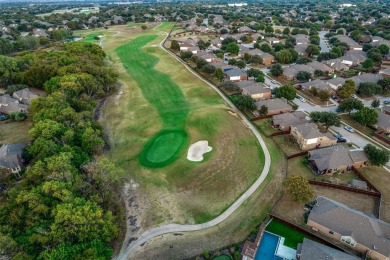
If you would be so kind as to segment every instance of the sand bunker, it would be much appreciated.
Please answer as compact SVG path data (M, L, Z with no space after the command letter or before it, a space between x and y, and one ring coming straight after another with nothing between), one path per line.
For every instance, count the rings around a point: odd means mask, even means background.
M203 160L203 154L208 152L212 151L212 147L210 146L208 146L208 141L207 141L201 140L203 141L199 141L191 145L188 151L187 158L188 160L198 162Z

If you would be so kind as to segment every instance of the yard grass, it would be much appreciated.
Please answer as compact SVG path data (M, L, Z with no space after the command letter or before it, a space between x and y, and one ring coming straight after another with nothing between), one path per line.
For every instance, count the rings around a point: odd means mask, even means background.
M359 168L359 170L363 175L365 177L380 191L382 195L381 208L381 219L387 222L390 222L390 184L389 186L390 180L390 173L387 171L382 167L372 166L367 167Z
M255 137L238 117L234 115L215 92L189 72L168 54L159 48L159 43L166 35L160 31L169 32L174 23L164 23L152 30L152 24L147 24L148 29L143 31L139 28L130 28L126 25L110 27L107 31L97 31L93 33L103 33L102 47L108 55L110 63L117 69L122 86L120 93L109 98L104 106L101 119L111 147L107 154L110 159L125 171L130 179L139 184L139 191L145 198L138 210L137 221L140 228L134 235L138 235L147 229L159 224L172 223L193 224L207 221L218 215L233 203L258 177L264 165L264 155ZM149 150L148 144L154 144L153 137L166 130L171 131L184 131L186 135L183 147L177 144L179 151L173 150L168 151L176 155L175 160L170 164L160 168L146 167L140 163L140 152ZM206 139L213 148L212 152L205 154L205 160L201 162L191 162L186 159L186 154L189 144ZM164 151L169 148L165 144L159 153L166 155ZM146 157L154 157L153 153L145 152ZM172 135L166 137L172 140ZM167 140L160 140L162 144Z
M285 156L288 156L304 151L296 144L291 135L287 134L288 135L282 135L273 137L273 139L280 147L283 153L287 155Z
M264 119L252 122L257 126L257 128L261 131L266 135L268 136L274 133L279 132L279 130L274 128L271 126L271 122L272 120L268 118L269 119Z
M309 238L300 232L286 225L285 224L275 220L273 220L266 226L266 231L270 232L285 238L284 245L291 248L296 249L297 249L298 244L303 242L304 237Z
M32 121L28 120L20 122L15 122L8 120L9 121L4 121L0 122L0 144L9 144L14 143L27 142L31 141L31 137L27 134L32 125Z
M98 41L94 38L97 36L101 36L101 34L97 33L91 33L93 34L89 34L86 38L82 39L83 42L92 43L98 43Z

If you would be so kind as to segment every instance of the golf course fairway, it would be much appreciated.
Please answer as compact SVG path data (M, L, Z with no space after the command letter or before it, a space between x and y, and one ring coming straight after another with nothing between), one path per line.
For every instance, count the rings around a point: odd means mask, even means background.
M169 76L154 69L159 59L147 52L153 52L154 48L142 48L148 43L156 39L157 35L146 35L138 37L124 45L117 48L116 51L128 74L134 79L141 90L143 95L156 109L162 122L162 129L145 144L140 154L139 158L142 165L150 168L156 168L163 167L173 162L177 159L179 154L187 142L187 134L184 129L189 112L189 104L181 90Z

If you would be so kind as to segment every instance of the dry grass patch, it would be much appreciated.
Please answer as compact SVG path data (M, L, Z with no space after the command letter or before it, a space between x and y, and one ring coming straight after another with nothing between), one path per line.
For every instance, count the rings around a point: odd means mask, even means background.
M296 144L294 137L289 134L286 135L282 135L273 137L273 139L279 146L283 152L285 154L288 156L304 151Z
M27 142L31 141L31 137L27 134L32 125L32 122L28 120L20 122L14 122L9 120L7 121L0 122L0 144L7 144L14 143Z

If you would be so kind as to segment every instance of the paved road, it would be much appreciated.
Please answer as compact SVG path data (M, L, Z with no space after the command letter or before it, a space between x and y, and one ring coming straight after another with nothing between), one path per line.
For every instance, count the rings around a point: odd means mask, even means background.
M264 167L259 177L246 192L242 195L224 212L216 218L206 223L194 225L188 225L170 224L150 229L145 232L135 241L125 248L123 248L117 257L118 260L123 260L128 259L132 252L134 252L137 248L153 238L168 233L203 230L214 226L220 223L226 219L250 197L264 181L269 172L271 160L268 149L264 141L258 131L244 115L241 111L237 109L233 103L215 86L206 81L197 74L186 64L169 51L163 47L163 43L168 36L160 43L160 48L167 52L185 67L190 72L208 85L219 94L222 98L241 119L248 128L252 131L259 142L265 154L265 162Z
M325 34L329 33L327 32L329 31L321 31L319 32L320 42L321 52L329 52L329 48L326 42L328 40L325 38Z

